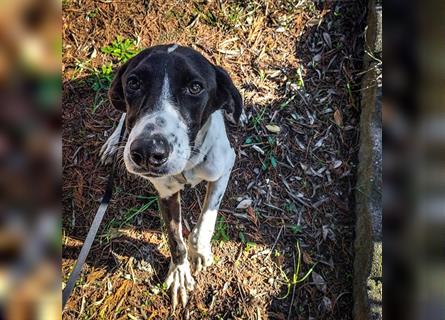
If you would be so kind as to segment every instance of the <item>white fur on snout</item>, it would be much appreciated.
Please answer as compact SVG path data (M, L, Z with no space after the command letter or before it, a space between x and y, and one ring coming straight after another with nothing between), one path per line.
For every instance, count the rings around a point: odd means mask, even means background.
M165 75L161 95L155 107L154 105L154 112L146 114L140 119L136 123L129 135L124 151L124 161L129 172L138 174L138 170L137 166L132 160L130 156L130 147L133 141L141 137L148 138L152 135L158 134L164 137L172 148L168 160L163 166L163 170L167 172L168 176L178 174L184 170L191 153L189 139L187 133L188 128L179 112L175 107L171 101L171 97L169 81L167 75ZM146 131L149 126L151 130L148 136Z

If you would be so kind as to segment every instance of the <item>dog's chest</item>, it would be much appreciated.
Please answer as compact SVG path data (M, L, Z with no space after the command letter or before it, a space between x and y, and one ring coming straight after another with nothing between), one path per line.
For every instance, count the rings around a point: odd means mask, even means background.
M204 180L204 178L196 174L195 168L190 170L185 171L180 174L173 176L165 177L161 178L151 179L150 180L158 192L161 198L169 197L177 192L181 190L188 185L192 187L196 186L198 184Z
M198 176L195 174L194 174L192 170L188 170L190 171L184 171L182 175L185 181L184 185L189 185L192 187L196 186L198 184L204 180L203 178Z
M231 162L231 149L224 126L224 120L221 112L215 112L212 116L209 130L205 135L201 144L201 148L197 151L196 155L191 158L189 162L190 166L178 175L158 178L150 178L150 180L159 193L161 197L168 197L183 189L185 185L195 186L202 181L216 181L223 173L227 171L227 167Z
M177 188L180 188L185 185L189 185L192 187L196 186L198 184L204 180L203 178L196 175L193 171L194 170L189 170L185 171L180 174L171 177L170 182L171 185Z
M190 186L193 187L203 181L212 181L222 173L219 172L224 170L224 166L220 163L218 161L214 163L209 161L205 161L196 166L177 175L160 178L150 179L151 182L159 193L162 198L168 197L181 190L186 186ZM213 159L217 159L212 155L207 155Z

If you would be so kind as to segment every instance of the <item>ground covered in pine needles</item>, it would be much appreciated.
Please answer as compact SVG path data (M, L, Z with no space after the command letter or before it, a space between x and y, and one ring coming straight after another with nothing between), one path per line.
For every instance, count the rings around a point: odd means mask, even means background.
M120 115L108 102L106 92L117 67L142 49L156 44L177 43L195 48L211 61L227 69L243 96L247 123L243 126L229 126L229 136L237 154L237 160L222 204L213 242L215 264L196 277L198 285L191 294L188 305L172 313L170 299L162 284L168 270L169 251L157 207L156 194L148 183L129 174L120 166L113 199L83 272L63 315L65 319L163 319L167 318L204 319L351 319L354 221L354 196L359 132L358 128L360 85L366 5L358 1L267 0L263 1L164 1L63 0L63 281L67 279L97 209L110 168L99 163L99 150L116 125ZM185 191L182 198L184 232L188 233L197 220L205 191L204 185Z

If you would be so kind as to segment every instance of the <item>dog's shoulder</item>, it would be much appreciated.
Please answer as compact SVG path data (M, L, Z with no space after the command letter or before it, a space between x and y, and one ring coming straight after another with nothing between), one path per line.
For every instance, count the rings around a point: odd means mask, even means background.
M211 117L209 126L205 134L205 136L194 160L197 163L193 167L186 171L186 176L195 176L207 181L215 181L232 168L235 157L235 153L231 147L227 135L225 127L224 118L222 111L216 111Z

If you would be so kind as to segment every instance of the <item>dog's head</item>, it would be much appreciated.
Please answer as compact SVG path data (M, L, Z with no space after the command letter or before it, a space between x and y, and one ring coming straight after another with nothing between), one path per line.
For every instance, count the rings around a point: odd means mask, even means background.
M109 97L114 107L127 113L126 124L129 136L124 149L124 160L128 171L146 177L156 177L174 175L182 172L193 154L197 135L212 113L219 109L223 109L238 123L242 110L242 99L227 73L222 68L215 66L193 49L176 45L162 45L146 49L128 61L120 68L110 88Z

